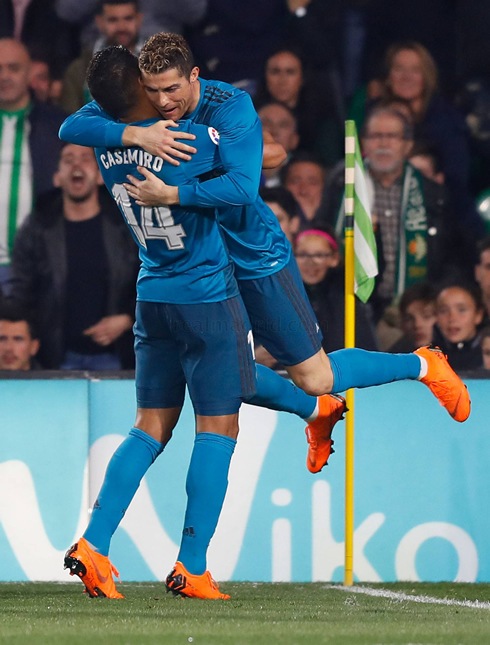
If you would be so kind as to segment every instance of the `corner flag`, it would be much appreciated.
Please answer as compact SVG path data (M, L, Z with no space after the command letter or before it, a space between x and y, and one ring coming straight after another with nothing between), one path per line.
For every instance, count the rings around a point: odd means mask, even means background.
M346 121L346 201L345 208L346 215L354 215L355 282L354 287L355 294L362 302L367 302L374 288L374 278L378 274L377 251L370 210L366 178L354 121ZM352 187L349 191L348 187L353 186L353 197L348 197L347 195L352 194Z

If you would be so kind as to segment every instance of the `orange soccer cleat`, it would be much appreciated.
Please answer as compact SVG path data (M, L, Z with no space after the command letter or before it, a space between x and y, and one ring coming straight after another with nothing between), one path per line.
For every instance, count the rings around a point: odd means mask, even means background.
M335 425L342 418L347 409L345 400L342 396L326 394L322 396L318 397L319 407L319 413L317 418L308 424L306 431L307 440L309 445L307 459L307 467L310 472L315 473L320 472L325 465L327 465L329 457L334 451L332 447L334 442L331 438L332 432Z
M119 574L115 567L110 562L109 558L98 553L92 549L84 538L79 538L81 539L66 552L64 560L64 568L70 570L70 575L76 575L81 579L85 586L87 593L92 597L104 597L116 599L121 599L125 597L117 591L112 575L114 573L119 580Z
M175 566L166 579L167 592L171 591L175 595L192 598L211 599L230 599L229 595L221 593L218 585L213 579L209 571L201 575L191 575L180 562L176 562Z
M422 383L426 384L439 401L442 406L446 408L452 418L459 422L465 421L469 416L471 408L471 401L466 387L462 381L449 364L446 357L440 348L436 347L427 346L417 349L414 353L427 361L428 370L426 375L420 379Z

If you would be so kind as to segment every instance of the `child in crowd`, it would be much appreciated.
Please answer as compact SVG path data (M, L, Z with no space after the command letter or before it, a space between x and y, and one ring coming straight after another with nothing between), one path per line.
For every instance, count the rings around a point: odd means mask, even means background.
M432 285L426 282L421 282L410 286L404 292L399 305L401 324L403 336L388 350L393 353L409 353L420 347L432 344L434 326L436 322L436 303L437 291Z
M484 313L480 292L476 287L455 284L442 289L437 297L436 308L438 333L436 332L434 340L443 350L447 354L449 362L455 371L462 370L478 369L483 367L483 360L482 349L478 332L478 326L482 321Z
M323 347L327 353L344 347L344 275L343 270L340 266L341 260L338 244L332 231L323 226L302 231L297 235L295 243L295 254L306 291L311 304L316 314L323 336ZM359 301L356 304L356 346L368 350L378 350L377 342L370 319L370 309Z
M490 326L487 326L481 331L480 336L481 345L482 349L483 361L483 366L485 370L490 370Z

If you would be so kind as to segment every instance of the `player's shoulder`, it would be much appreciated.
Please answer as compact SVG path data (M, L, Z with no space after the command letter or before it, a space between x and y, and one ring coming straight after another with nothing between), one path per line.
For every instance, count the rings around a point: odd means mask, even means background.
M203 101L206 103L218 106L230 101L234 102L250 96L242 90L237 88L230 84L223 81L215 80L206 80L204 84Z

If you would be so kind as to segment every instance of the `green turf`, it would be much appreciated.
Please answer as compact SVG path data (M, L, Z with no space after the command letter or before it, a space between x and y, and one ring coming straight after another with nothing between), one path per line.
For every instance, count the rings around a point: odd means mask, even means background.
M273 584L229 583L220 586L232 595L231 601L211 601L185 600L167 595L162 584L124 584L119 587L126 596L124 601L97 599L92 600L82 593L80 584L30 583L0 583L0 643L37 644L117 644L226 645L252 644L257 645L323 644L362 645L421 644L465 645L490 643L490 610L469 608L426 605L365 596L326 588L325 584ZM490 601L490 585L442 584L414 584L372 585L387 589L444 598Z

